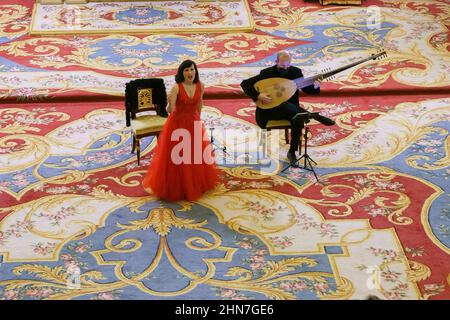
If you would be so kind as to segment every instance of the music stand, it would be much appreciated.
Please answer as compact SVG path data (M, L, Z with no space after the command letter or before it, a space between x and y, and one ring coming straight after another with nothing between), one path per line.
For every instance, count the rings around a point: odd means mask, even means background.
M313 162L316 166L318 164L311 158L307 152L308 138L309 131L308 124L309 123L311 118L313 118L318 115L319 115L319 112L314 112L312 113L308 112L304 112L306 113L301 113L296 115L296 117L300 118L303 120L304 126L304 154L299 157L295 162L294 164L288 163L290 164L281 171L282 173L292 166L297 165L298 162L302 159L304 159L304 165L302 169L309 170L307 171L312 171L315 177L317 182L319 182L319 180L315 171L312 164Z
M220 147L214 142L213 131L216 129L212 127L209 128L210 132L210 142L213 147L213 151L219 150L218 149L222 151L224 155L224 157L229 155L226 150L226 145L222 146L224 147Z

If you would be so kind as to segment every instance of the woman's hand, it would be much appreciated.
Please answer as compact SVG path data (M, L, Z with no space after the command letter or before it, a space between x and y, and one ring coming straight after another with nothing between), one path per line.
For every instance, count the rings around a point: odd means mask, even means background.
M174 105L175 106L178 93L178 86L179 85L175 84L170 91L168 95L168 104L166 108L166 110L168 113L172 113L174 109Z

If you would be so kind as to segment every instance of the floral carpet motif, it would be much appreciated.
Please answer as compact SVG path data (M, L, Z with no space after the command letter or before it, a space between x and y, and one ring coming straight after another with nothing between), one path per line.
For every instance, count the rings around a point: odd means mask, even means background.
M54 34L111 33L127 33L196 32L253 31L253 23L249 8L246 0L238 0L230 2L214 2L200 3L181 1L169 1L127 2L123 3L109 2L67 5L63 6L57 5L37 4L33 12L33 22L30 30L31 34Z
M286 147L280 136L278 154L269 153L271 166L221 161L221 184L197 202L166 203L158 201L142 189L140 182L151 159L154 142L151 138L144 141L142 166L137 166L125 122L122 107L108 103L21 107L17 105L1 109L0 165L0 251L2 255L0 274L0 297L7 299L358 299L374 293L385 299L438 299L448 297L449 251L448 183L448 123L450 100L446 98L424 99L417 97L408 102L381 104L376 97L368 107L358 99L329 103L314 103L315 98L303 101L304 108L333 110L338 126L329 130L317 124L312 124L311 155L319 164L317 170L321 184L317 183L311 173L292 168L281 174ZM257 152L256 128L247 102L226 104L219 100L211 100L202 115L206 127L216 127L217 133L230 129L233 134L227 152L236 160L240 154ZM74 267L79 269L79 288L68 285Z
M239 84L242 79L273 63L277 51L287 49L293 56L293 62L313 74L327 68L334 68L368 56L380 48L386 50L387 57L381 60L368 62L341 73L324 84L330 90L341 92L365 92L376 89L405 91L412 90L430 91L449 90L450 85L448 25L449 5L444 1L366 1L363 7L347 6L323 6L296 1L249 0L249 6L255 25L255 32L243 32L209 33L203 32L155 34L124 34L109 32L105 35L52 35L30 36L29 27L33 1L29 0L16 1L5 0L0 7L0 98L9 100L26 99L71 98L84 95L106 96L110 99L120 99L123 94L123 83L131 79L150 76L172 78L180 62L187 58L195 59L205 77L206 93L215 95L225 92L240 94ZM381 20L379 25L368 25L366 19L369 15L371 4L380 7ZM220 2L226 6L237 2ZM233 77L223 76L229 72L233 72Z

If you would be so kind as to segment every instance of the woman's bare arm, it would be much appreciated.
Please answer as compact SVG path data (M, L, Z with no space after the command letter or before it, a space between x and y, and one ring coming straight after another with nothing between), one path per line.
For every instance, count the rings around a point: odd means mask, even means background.
M168 113L172 113L174 110L178 93L179 89L177 84L175 84L170 91L168 97L168 105L166 109Z

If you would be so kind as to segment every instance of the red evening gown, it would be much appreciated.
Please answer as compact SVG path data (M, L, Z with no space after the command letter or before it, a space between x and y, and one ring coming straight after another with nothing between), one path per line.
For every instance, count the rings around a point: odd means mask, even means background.
M179 90L174 111L169 116L159 136L155 150L154 156L142 183L144 188L149 189L160 199L171 201L178 201L183 200L194 201L200 198L204 192L214 188L219 180L218 170L213 157L212 147L200 118L199 105L201 97L201 84L197 82L194 96L190 99L182 83L178 84ZM180 148L181 141L190 148L190 155L188 148ZM180 163L180 157L191 160ZM171 136L176 129L180 129L175 136ZM175 157L171 156L174 150ZM185 139L186 135L190 139Z

